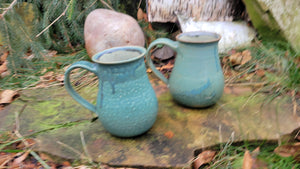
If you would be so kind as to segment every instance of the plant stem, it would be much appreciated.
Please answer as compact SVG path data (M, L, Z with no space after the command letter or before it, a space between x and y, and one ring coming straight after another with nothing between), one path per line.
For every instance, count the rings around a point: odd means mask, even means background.
M3 13L1 14L0 15L0 19L4 18L4 16L12 7L13 9L13 7L17 2L17 0L14 0L9 6L9 7L3 9L5 9Z

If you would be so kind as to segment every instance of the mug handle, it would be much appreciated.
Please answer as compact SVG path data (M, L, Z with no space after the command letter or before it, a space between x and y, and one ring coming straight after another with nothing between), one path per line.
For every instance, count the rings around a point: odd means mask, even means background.
M65 87L67 91L70 95L71 96L79 103L86 108L91 111L96 112L96 106L92 104L85 99L76 92L72 86L70 80L70 74L72 70L78 68L82 68L87 70L93 73L98 76L97 71L97 67L95 63L93 63L86 61L80 61L73 64L66 70L64 80Z
M155 40L154 40L149 46L146 53L146 62L150 68L158 78L162 80L164 83L168 84L168 80L161 72L157 70L153 63L151 59L151 54L150 50L155 46L159 44L167 45L168 46L172 49L177 52L178 44L178 42L171 40L167 38L160 38Z

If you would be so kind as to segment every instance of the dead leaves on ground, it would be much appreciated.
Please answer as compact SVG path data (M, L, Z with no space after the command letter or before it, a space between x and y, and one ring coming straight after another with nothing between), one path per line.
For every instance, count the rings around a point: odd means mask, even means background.
M239 65L243 65L247 63L252 59L251 52L249 50L245 50L241 52L234 53L227 58L225 59L229 59L228 60L231 64L232 65L234 66Z
M1 92L0 95L0 110L2 110L4 106L8 105L9 104L13 101L20 96L18 92L13 90L5 90Z
M193 168L197 169L204 165L212 162L216 154L216 152L215 151L207 150L205 151L204 151L197 156L193 163Z
M266 163L258 159L257 157L260 152L260 147L257 147L256 149L251 152L248 150L246 150L246 152L244 154L243 160L243 164L242 168L245 169L268 169L268 167Z
M7 67L8 63L7 59L9 52L3 52L5 53L0 53L0 78L2 78L6 76L10 75L10 72Z
M276 148L274 151L276 154L282 157L292 157L296 160L294 161L300 162L300 142L297 142L299 143L295 143L290 145L282 145Z

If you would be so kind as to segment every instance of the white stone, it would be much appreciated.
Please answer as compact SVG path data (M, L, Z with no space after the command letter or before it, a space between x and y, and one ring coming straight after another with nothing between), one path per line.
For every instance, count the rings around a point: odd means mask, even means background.
M96 9L90 13L87 17L85 21L84 29L84 33L85 47L89 56L91 57L95 54L109 48L121 46L140 46L144 47L145 43L145 39L144 34L141 28L137 22L134 18L126 14L121 13L106 9Z
M178 17L182 32L201 31L213 32L218 34L222 36L219 42L219 53L224 53L234 48L249 46L256 35L256 31L252 28L248 26L246 22L242 21L237 22L223 21L194 21L194 19L193 18L183 19L179 17Z

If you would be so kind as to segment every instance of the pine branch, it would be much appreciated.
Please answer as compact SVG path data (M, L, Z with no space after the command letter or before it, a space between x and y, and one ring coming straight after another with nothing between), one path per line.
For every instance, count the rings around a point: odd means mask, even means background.
M12 9L17 2L17 0L15 0L8 6L10 7L5 8L3 13L1 14L0 15L0 19L4 18L4 15L11 9Z
M68 9L70 5L70 3L69 3L66 8L60 16L58 17L49 25L43 30L38 34L36 35L36 39L37 38L48 29L56 22L63 16L67 13L66 12Z

